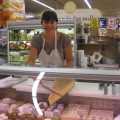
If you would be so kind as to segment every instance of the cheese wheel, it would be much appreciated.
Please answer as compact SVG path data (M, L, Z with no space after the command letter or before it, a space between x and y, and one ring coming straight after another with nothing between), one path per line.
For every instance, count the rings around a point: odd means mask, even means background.
M58 92L63 96L72 89L75 85L75 80L71 79L62 78L58 78L56 79L55 79L52 89L53 89ZM62 97L57 94L51 92L48 99L49 100L49 104L51 105L61 98Z

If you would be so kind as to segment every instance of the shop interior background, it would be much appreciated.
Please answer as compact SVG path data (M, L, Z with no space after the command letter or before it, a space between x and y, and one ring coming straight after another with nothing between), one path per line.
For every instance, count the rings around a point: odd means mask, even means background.
M102 14L102 17L115 17L118 19L116 20L117 24L120 22L120 11L119 7L120 3L120 0L113 0L115 1L111 0L88 0L88 1L90 4L92 8L96 8L100 10ZM39 19L41 13L45 10L50 9L37 3L33 0L25 0L25 6L26 20L31 19ZM36 0L43 3L55 9L55 10L58 9L64 9L65 2L66 3L70 1L71 0ZM89 9L89 8L85 2L84 0L76 0L72 1L77 4L76 5L77 9ZM29 14L29 18L28 16Z

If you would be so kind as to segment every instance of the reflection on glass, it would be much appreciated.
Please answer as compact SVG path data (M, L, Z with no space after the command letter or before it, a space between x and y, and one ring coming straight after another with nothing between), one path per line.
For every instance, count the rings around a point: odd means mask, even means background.
M27 63L27 61L29 56L31 44L31 41L32 37L43 32L43 31L42 27L41 29L31 29L23 30L25 29L17 30L9 30L9 65L12 66L30 66ZM69 35L70 39L71 39L72 51L73 59L74 57L74 28L70 27L58 27L57 30L58 31L66 34ZM40 63L37 58L34 64L38 67L40 67ZM50 67L49 65L48 67Z

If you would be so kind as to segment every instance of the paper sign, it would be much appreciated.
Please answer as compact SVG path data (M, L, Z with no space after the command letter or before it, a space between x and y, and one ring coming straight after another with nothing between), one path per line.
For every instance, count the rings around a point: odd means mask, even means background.
M106 28L106 18L100 18L100 28Z
M99 36L107 36L107 27L105 28L100 28L99 26L98 33L99 31Z
M91 27L98 27L98 18L91 18Z
M114 29L116 26L116 18L108 18L108 29Z
M66 13L66 11L64 10L55 10L56 13L58 17L58 19L74 19L76 16L76 19L80 20L83 24L88 23L86 24L91 23L91 18L98 18L96 17L101 18L102 16L101 12L97 9L76 9L76 11L74 13L70 14Z

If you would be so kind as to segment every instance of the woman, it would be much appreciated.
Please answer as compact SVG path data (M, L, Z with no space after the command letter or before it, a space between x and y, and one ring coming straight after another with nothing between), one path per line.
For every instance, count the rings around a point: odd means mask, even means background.
M28 64L31 66L35 66L35 61L37 57L41 64L41 67L45 67L49 66L54 67L62 67L64 66L69 67L73 67L73 63L72 50L71 41L68 35L65 34L57 31L56 28L57 28L58 20L56 13L53 11L45 11L42 15L41 23L44 30L45 31L33 37L31 41L31 47L29 56L28 60Z

